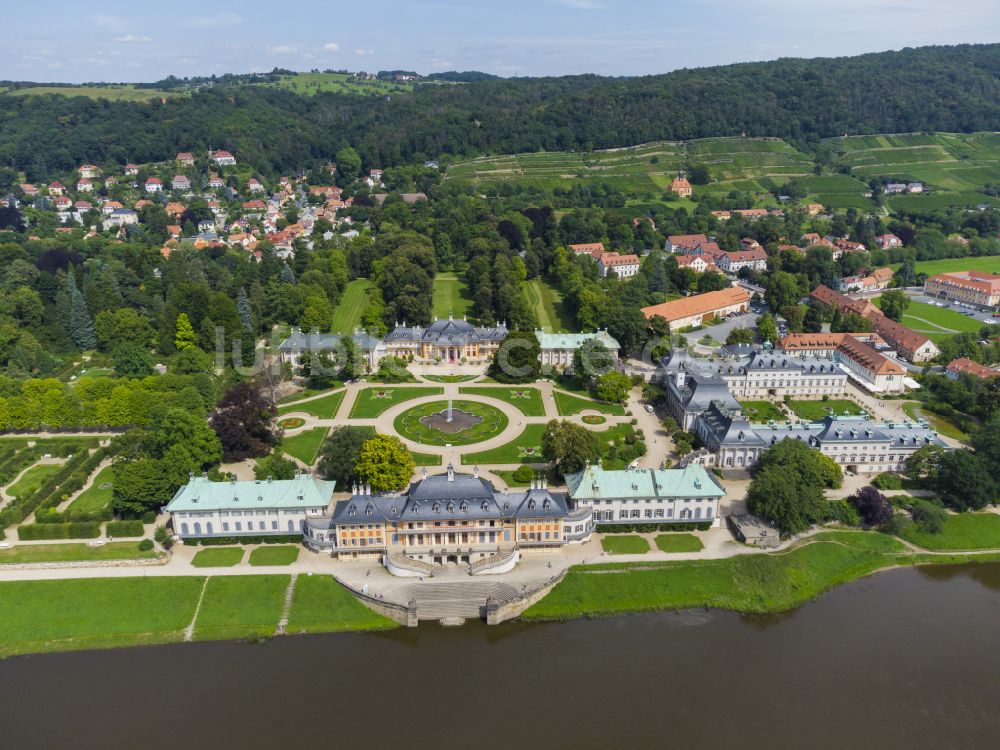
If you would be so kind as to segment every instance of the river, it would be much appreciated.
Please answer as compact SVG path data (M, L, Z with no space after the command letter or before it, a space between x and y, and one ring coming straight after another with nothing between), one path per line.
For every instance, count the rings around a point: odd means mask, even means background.
M654 614L550 624L470 625L453 630L427 624L388 633L283 637L264 644L207 643L19 657L0 662L0 734L4 748L278 748L282 747L477 748L625 748L698 747L923 748L996 746L1000 740L1000 565L962 565L890 571L840 588L791 613L763 618L711 611Z

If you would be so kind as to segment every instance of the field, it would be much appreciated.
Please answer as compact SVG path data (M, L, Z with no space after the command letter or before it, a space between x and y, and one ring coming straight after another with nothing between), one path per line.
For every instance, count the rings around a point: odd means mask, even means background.
M590 410L611 415L624 415L625 411L622 405L599 402L554 390L553 392L558 413L563 416L573 415L586 410Z
M68 562L114 560L154 558L159 554L154 550L142 551L138 550L138 542L113 542L95 547L79 543L22 545L0 550L0 564L19 564L53 562Z
M918 546L935 551L950 551L1000 548L1000 514L986 513L966 513L948 516L941 533L935 534L924 533L914 525L907 526L901 534L902 538Z
M456 319L460 319L468 315L472 306L472 301L465 282L452 273L439 272L434 278L433 287L432 316L436 319L446 319L450 316Z
M697 552L703 550L703 545L700 539L692 534L684 533L668 533L664 534L659 534L655 539L655 545L660 551L668 553Z
M251 85L289 90L297 94L310 96L319 93L347 94L365 96L381 96L410 91L414 88L411 83L399 83L392 81L360 80L344 73L298 72L290 75L283 75L278 82L267 82Z
M527 282L528 299L534 308L540 329L548 333L570 332L575 331L570 313L565 309L560 292L539 278Z
M462 463L466 465L471 464L482 464L486 465L501 464L537 463L542 461L541 452L541 436L545 429L545 424L528 424L518 437L506 444L490 450L462 455Z
M52 94L70 97L75 96L80 96L92 99L105 99L113 101L133 101L138 102L184 96L185 94L154 89L137 88L132 85L114 86L36 86L23 88L8 92L9 96L40 96Z
M948 308L942 308L922 302L911 300L909 305L904 314L901 323L916 331L923 333L936 342L960 332L978 332L983 324L975 319ZM880 298L875 301L876 306L880 303Z
M458 391L462 394L468 394L497 399L508 403L516 407L527 416L544 416L545 412L540 392L536 389L531 387L516 387L512 388L494 387L460 387Z
M245 551L243 547L235 546L222 546L218 547L209 547L198 551L192 560L192 566L203 568L216 567L231 567L241 562L243 558Z
M993 273L1000 273L1000 256L981 256L977 257L956 258L926 261L918 261L915 265L917 273L922 273L931 276L941 273L970 270L975 270ZM898 270L899 265L893 265L893 270Z
M353 630L369 631L396 628L396 623L368 609L355 598L330 576L301 576L297 578L287 630L291 633L337 632Z
M778 421L786 419L784 414L774 403L767 401L741 401L740 405L747 417L752 422L766 422L770 420Z
M642 554L650 552L650 546L648 540L642 536L631 534L625 535L612 535L601 537L601 544L604 551L613 554Z
M113 467L107 466L100 471L94 478L90 487L82 492L68 507L68 511L79 512L97 512L102 510L110 504L113 493Z
M361 389L358 393L350 414L350 419L375 418L393 406L417 398L443 394L443 389L438 387L398 387L387 386Z
M327 427L318 427L301 432L294 436L283 438L278 446L280 450L310 466L314 463L322 443L328 431Z
M348 283L340 300L334 310L330 330L335 333L346 334L352 334L355 328L359 327L362 314L367 304L367 292L373 283L366 279L357 279Z
M275 633L282 611L284 597L290 580L289 575L254 575L250 576L214 576L208 579L195 625L194 636L195 640L212 640L236 638L253 638L270 636Z
M13 484L7 487L6 492L9 496L18 497L29 494L36 491L50 477L59 472L62 467L60 464L40 464L30 468Z
M624 563L574 567L550 593L522 615L522 619L561 619L578 616L609 615L631 612L709 607L752 613L779 612L793 608L829 589L906 559L895 557L905 551L897 540L876 533L856 532L829 532L816 535L792 551L774 554L745 554L725 559L667 562Z
M845 412L849 415L859 415L862 411L860 407L853 402L844 400L831 399L826 401L818 400L792 400L787 402L788 408L801 419L808 421L819 421L829 416L831 410L838 416L843 416Z
M927 420L934 429L942 435L957 440L968 443L971 438L956 422L949 418L935 413L927 409L921 408L924 406L919 402L914 401L903 403L903 410L909 418L916 421L923 419Z
M191 622L205 578L192 576L166 578L148 577L0 582L0 657L14 654L174 642L182 640L183 630Z
M293 412L303 412L319 418L330 419L335 416L344 397L345 391L339 390L322 397L304 403L281 406L278 410L278 416Z
M248 562L252 566L284 566L292 564L299 558L300 547L292 545L267 545L255 549L251 551Z

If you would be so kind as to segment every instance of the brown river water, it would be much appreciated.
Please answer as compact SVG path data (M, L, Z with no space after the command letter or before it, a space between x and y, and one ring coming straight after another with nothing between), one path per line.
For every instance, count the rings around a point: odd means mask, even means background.
M450 629L428 624L386 633L283 637L263 644L204 643L19 657L0 662L0 748L437 748L664 748L668 747L975 748L1000 747L1000 565L963 565L891 571L842 587L791 613L761 618L711 611L653 614L546 624L513 624L490 628L478 623Z

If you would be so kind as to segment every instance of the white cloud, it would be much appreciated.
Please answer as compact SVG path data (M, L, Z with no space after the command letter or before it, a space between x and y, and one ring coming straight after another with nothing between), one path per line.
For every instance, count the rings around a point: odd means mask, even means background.
M280 55L291 54L296 51L294 46L285 44L283 45L278 45L267 48L267 53L275 55Z
M129 44L143 44L153 42L152 38L148 36L137 36L130 33L115 39L116 43Z
M355 54L359 56L366 56L375 55L375 50L359 48L355 50Z
M599 0L554 0L559 5L580 10L605 10L607 6Z
M123 27L123 20L120 16L108 14L95 14L93 17L96 24L102 27L113 30L121 30Z
M324 45L323 49L329 52L337 52L340 48L339 43L331 42Z

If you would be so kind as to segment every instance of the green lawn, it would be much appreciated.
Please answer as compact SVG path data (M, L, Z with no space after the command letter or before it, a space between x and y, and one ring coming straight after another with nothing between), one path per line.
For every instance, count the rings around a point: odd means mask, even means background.
M395 622L376 613L362 604L330 575L301 575L297 578L287 628L287 633L310 633L387 630L398 626Z
M138 88L133 85L109 85L103 86L34 86L19 89L9 92L9 96L39 96L52 94L70 97L78 96L93 99L105 99L113 101L126 101L141 102L153 99L170 98L185 95L180 93L146 88Z
M940 273L971 270L982 271L996 274L1000 274L1000 256L982 256L976 257L955 258L925 261L917 261L916 266L917 273L922 273L932 276ZM892 265L894 270L898 270L899 264Z
M407 409L396 417L393 424L395 432L400 436L421 444L442 446L449 445L466 445L486 440L502 433L508 427L508 417L498 409L485 403L460 400L452 402L453 408L481 417L481 421L455 433L449 433L424 424L421 420L446 410L448 405L447 401L439 401L427 403Z
M850 415L859 415L862 409L852 401L833 399L825 401L819 400L791 400L785 403L789 409L801 419L809 421L819 421L827 417L832 409L837 416L842 416L846 412Z
M565 307L560 292L541 279L534 279L527 283L528 300L534 309L539 326L543 330L550 333L569 332L577 330L573 324L572 316Z
M58 464L44 464L33 466L25 472L17 482L7 487L6 492L9 496L15 497L19 497L36 492L46 480L60 471L63 466Z
M422 375L423 378L428 381L444 383L455 383L468 382L476 379L477 375Z
M432 314L435 319L446 319L450 316L460 319L468 315L472 307L473 300L469 294L465 282L453 273L440 272L435 276L433 287Z
M650 552L650 546L647 539L638 535L611 535L601 537L601 544L604 551L613 554L641 554Z
M830 588L896 563L905 564L924 560L920 558L895 557L905 549L897 540L872 532L828 532L817 535L790 552L767 554L746 554L715 560L605 564L594 566L575 566L549 594L522 615L523 619L563 619L577 616L608 615L645 611L710 607L756 613L785 611L802 604Z
M359 391L354 404L349 415L351 419L368 418L375 418L394 405L410 400L422 397L436 395L443 395L443 388L430 386L426 387L407 387L386 386L365 388Z
M368 289L374 285L368 279L357 279L348 283L340 300L334 310L330 330L335 333L346 334L352 334L355 328L359 327L362 314L368 302Z
M765 422L771 420L779 421L786 419L784 413L774 403L767 401L739 401L741 406L748 419L753 422Z
M555 390L553 392L558 413L563 416L573 415L586 410L596 411L605 414L621 416L625 414L625 409L620 405L600 402L565 393Z
M191 622L204 580L200 576L184 577L144 577L0 582L0 657L25 653L72 650L173 642L182 640L184 628Z
M113 467L107 466L100 471L94 478L90 487L82 492L68 507L68 511L75 512L99 512L108 506L112 500L113 490Z
M477 395L502 400L516 407L527 416L544 416L545 413L540 391L530 386L521 386L517 387L460 387L459 392L463 394Z
M942 308L926 303L911 300L909 305L903 316L901 323L914 330L923 333L936 342L960 332L977 332L984 326L980 321L948 308ZM880 303L880 298L875 300L876 305Z
M279 449L310 466L315 462L320 448L329 429L325 427L317 427L302 432L290 437L284 437L279 444Z
M530 483L530 480L524 482L516 480L513 476L516 470L497 470L493 472L501 478L508 487L528 487Z
M243 558L245 551L243 547L235 546L222 546L218 547L209 547L198 551L192 560L192 565L196 567L231 567L241 562Z
M692 534L686 533L666 533L660 534L655 538L656 547L661 551L667 553L696 552L703 550L703 545L700 539Z
M442 456L434 454L422 453L411 451L411 455L413 458L416 466L440 466L442 462Z
M318 418L331 419L335 417L345 394L345 390L339 390L322 397L302 403L282 406L277 410L279 416L293 412L300 412L309 414Z
M251 551L249 558L249 564L252 566L283 566L293 564L298 558L301 547L292 545L266 545L268 546L259 547Z
M518 437L506 444L493 449L476 453L462 454L462 464L510 464L533 463L541 462L541 436L545 429L545 424L528 424Z
M905 528L901 535L905 539L918 546L934 551L956 550L968 550L1000 548L1000 515L988 513L968 513L949 515L940 534L931 534L920 531L914 524Z
M194 636L195 640L212 640L236 638L256 638L270 636L275 633L282 612L284 598L290 579L290 575L251 575L247 576L214 576L209 579L195 625Z
M30 545L19 545L6 549L0 549L0 564L18 564L52 562L66 562L157 558L158 554L155 550L142 551L138 549L138 542L112 542L100 546L92 547L86 544L76 543Z
M970 442L971 436L950 418L935 413L927 409L919 402L914 401L903 403L903 409L909 418L915 420L926 419L936 431L945 436L965 442Z

